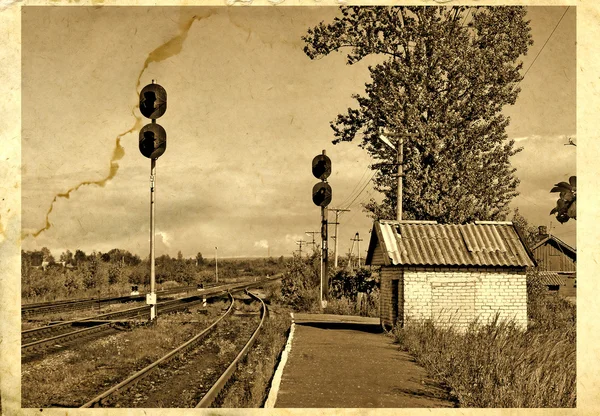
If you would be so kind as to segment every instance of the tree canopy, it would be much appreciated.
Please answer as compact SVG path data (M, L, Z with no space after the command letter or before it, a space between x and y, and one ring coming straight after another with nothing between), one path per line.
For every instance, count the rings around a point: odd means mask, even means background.
M403 140L404 164L403 204L404 218L459 223L476 220L493 220L505 218L510 200L517 195L518 180L508 158L520 151L504 132L510 120L501 113L503 106L514 103L518 95L522 62L518 61L532 43L529 24L524 7L407 7L378 7L341 7L341 16L310 29L303 39L306 43L304 51L311 59L321 58L333 52L348 48L347 63L353 64L370 55L376 55L382 60L369 68L371 79L365 86L365 93L353 95L359 108L350 108L331 123L335 137L334 143L361 139L360 145L375 159L373 180L376 189L384 194L383 204L378 204L373 200L365 206L377 218L394 218L396 207L396 153L378 138L382 133L406 135Z

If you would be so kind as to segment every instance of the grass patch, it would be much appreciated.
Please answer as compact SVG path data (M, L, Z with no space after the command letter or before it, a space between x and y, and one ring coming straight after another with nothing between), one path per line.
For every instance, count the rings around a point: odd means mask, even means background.
M355 301L347 297L343 296L339 299L333 298L328 301L326 308L324 308L323 313L328 314L351 315L359 316L376 317L380 316L378 307L379 301L379 291L373 291L372 293L364 295L361 301Z
M576 315L574 306L563 299L538 295L529 304L529 327L527 331L522 331L512 323L494 321L486 325L472 324L465 332L460 333L452 328L438 328L431 322L408 323L404 328L395 328L395 334L400 344L438 381L446 385L461 407L526 408L568 408L576 406Z

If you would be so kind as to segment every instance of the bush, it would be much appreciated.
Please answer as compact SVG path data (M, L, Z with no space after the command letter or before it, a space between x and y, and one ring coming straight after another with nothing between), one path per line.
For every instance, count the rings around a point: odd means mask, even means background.
M314 251L313 255L307 258L301 258L295 254L291 262L286 265L286 269L281 280L281 296L283 303L292 307L297 311L307 311L318 310L319 306L320 290L320 258L318 253Z
M552 294L548 294L546 287L540 283L539 276L537 270L532 270L528 272L527 281L528 303L528 326L530 330L538 332L546 332L556 330L563 331L574 343L576 332L576 306L565 299Z

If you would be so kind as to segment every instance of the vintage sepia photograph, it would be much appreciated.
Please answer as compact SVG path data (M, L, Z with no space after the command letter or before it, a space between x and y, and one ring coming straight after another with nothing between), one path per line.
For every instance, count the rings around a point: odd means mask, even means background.
M235 1L218 6L21 6L21 102L20 407L41 410L51 408L165 409L170 408L371 409L446 408L577 408L577 130L577 6L486 6L474 4L403 5L247 6Z

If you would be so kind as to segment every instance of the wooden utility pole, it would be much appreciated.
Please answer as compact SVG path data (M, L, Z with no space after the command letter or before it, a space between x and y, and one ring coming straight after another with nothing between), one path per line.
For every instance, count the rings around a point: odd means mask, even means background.
M357 242L358 248L357 260L358 262L357 267L360 268L360 258L361 260L360 253L360 241L364 241L363 240L359 238L359 233L358 231L355 235L354 239L352 239L353 243L353 244L352 248L354 246L354 242Z
M397 138L398 142L395 147L384 135L380 135L380 139L392 149L396 151L397 180L397 204L396 217L397 221L402 221L402 203L403 181L403 148L404 136L413 137L418 135L418 133L410 133L387 133L387 135Z
M335 214L336 218L334 223L335 227L335 236L331 238L335 238L334 253L334 267L337 268L338 266L338 232L339 218L339 214L342 212L347 212L351 211L348 209L334 208L330 208L330 210L335 212Z
M397 201L397 221L402 221L402 206L403 168L403 137L398 135L399 142L397 148Z
M314 250L316 247L315 234L320 234L320 232L318 231L306 231L305 234L313 236L312 237L312 242L310 243L313 247Z
M296 241L296 244L299 245L299 250L298 248L299 254L299 256L302 257L302 246L307 243L303 240L300 240Z
M352 262L352 258L354 247L355 240L353 239L351 239L352 243L352 245L350 249L349 248L348 258L347 270L351 270L353 269Z
M219 247L215 246L215 267L216 283L218 283L218 248Z

